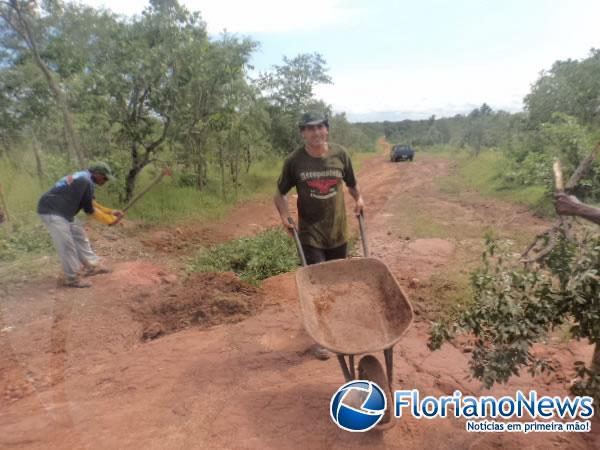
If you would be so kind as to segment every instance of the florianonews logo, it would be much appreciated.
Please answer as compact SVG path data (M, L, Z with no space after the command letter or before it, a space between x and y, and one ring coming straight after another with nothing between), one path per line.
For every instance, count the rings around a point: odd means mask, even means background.
M383 391L376 383L366 380L356 380L347 383L340 387L332 397L330 405L330 415L333 421L341 428L347 431L356 432L364 432L370 430L378 424L384 415L387 407L387 400Z

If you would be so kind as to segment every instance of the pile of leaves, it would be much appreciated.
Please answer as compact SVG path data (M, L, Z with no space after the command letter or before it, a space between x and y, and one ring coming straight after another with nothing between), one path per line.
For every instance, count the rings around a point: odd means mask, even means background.
M596 402L600 401L600 287L600 236L587 235L577 242L573 242L561 235L552 251L541 263L525 266L510 250L509 244L488 237L482 259L483 265L470 276L474 294L473 302L449 319L435 323L431 331L429 345L431 350L439 349L444 342L453 339L457 334L468 333L475 337L475 346L470 363L472 374L489 388L495 383L503 383L525 368L533 375L553 368L548 361L537 358L531 350L533 344L544 340L555 327L564 323L570 324L571 335L576 339L586 338L596 346L591 366L579 360L575 367L579 379L572 389L575 394L585 394L594 397Z

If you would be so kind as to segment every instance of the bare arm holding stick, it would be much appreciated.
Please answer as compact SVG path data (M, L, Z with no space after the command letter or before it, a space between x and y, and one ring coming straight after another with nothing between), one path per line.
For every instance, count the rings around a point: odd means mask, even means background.
M568 195L563 192L555 193L555 205L556 211L559 215L570 216L578 216L594 223L600 225L600 208L596 208L585 204L581 202L574 196Z
M596 208L586 205L578 200L575 196L568 195L563 191L565 190L562 171L560 161L557 160L554 164L553 168L556 182L555 207L557 214L564 216L578 216L597 224L600 224L600 208Z

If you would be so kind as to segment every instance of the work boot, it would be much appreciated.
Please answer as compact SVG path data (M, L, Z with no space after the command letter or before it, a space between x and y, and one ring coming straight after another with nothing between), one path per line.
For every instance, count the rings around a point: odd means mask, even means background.
M77 288L89 288L93 285L87 281L83 281L78 278L73 278L75 279L70 279L65 280L63 285L64 287Z
M319 344L315 344L310 348L311 352L316 359L323 360L327 360L329 359L331 355L329 351L320 345Z
M101 265L96 265L94 266L86 266L83 271L83 276L86 277L95 276L95 275L111 273L112 269L109 268Z

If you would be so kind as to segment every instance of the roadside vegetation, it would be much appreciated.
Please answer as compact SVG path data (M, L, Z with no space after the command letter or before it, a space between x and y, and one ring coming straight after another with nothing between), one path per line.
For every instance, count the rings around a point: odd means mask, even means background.
M278 228L265 231L254 237L236 239L201 251L188 267L188 271L219 272L225 272L230 271L235 273L243 280L256 285L261 281L267 278L294 270L299 265L299 260L294 242L282 229Z
M511 160L503 153L489 149L483 150L477 158L472 157L469 151L457 149L454 153L443 152L444 157L451 158L457 162L457 172L447 177L440 177L437 181L442 192L453 195L459 196L466 190L474 190L481 195L522 204L529 206L536 213L542 216L551 216L555 213L548 189L544 186L539 184L529 185L519 185L507 179L505 175L505 169Z

